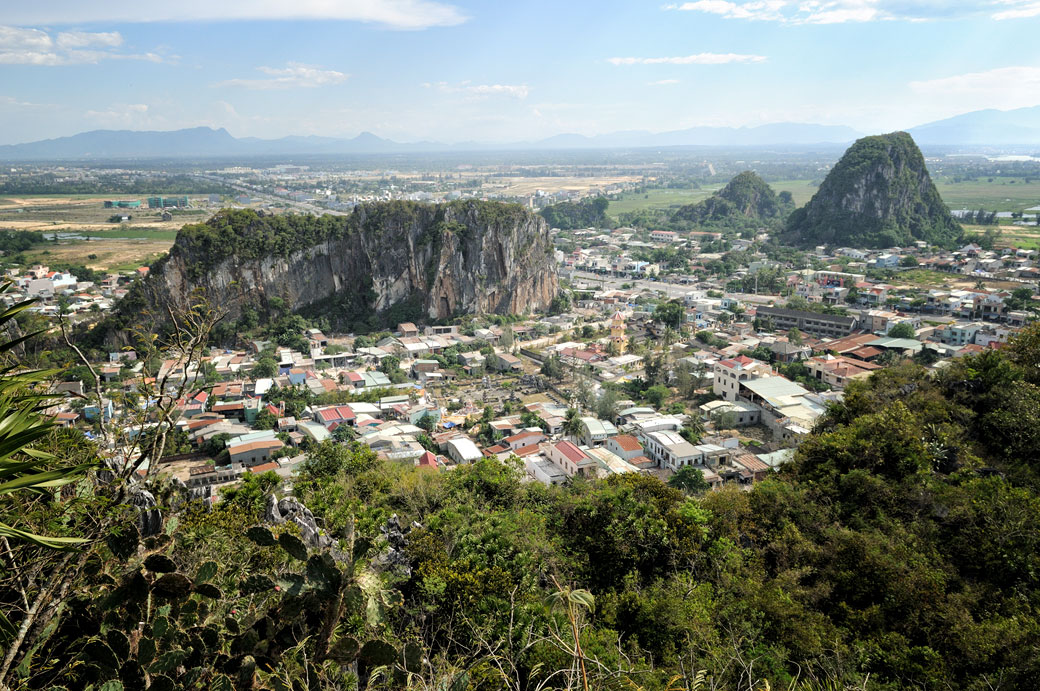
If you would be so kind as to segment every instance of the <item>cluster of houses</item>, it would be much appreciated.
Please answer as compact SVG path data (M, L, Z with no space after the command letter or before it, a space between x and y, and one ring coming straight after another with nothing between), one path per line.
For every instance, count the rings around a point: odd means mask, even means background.
M791 458L794 448L848 385L910 355L932 368L945 367L953 358L1000 346L1033 317L1035 303L1006 288L1011 284L1033 289L1035 253L965 247L953 252L898 248L876 252L817 249L813 269L783 269L755 251L754 239L731 241L751 261L729 276L704 276L703 265L724 255L697 252L689 274L668 276L659 264L631 259L637 248L696 247L722 240L718 233L643 232L582 230L574 236L596 242L556 255L575 292L572 307L564 313L482 328L401 323L393 333L377 339L333 336L308 328L298 350L256 341L248 350L211 353L204 366L186 367L178 360L163 362L156 379L173 386L188 382L197 393L178 402L178 425L194 451L162 460L163 468L204 496L219 497L218 488L249 473L274 472L289 480L315 444L359 442L384 459L442 472L486 458L518 459L530 480L555 485L576 477L599 478L626 473L652 474L664 478L686 467L697 468L712 488L731 482L746 487ZM664 382L675 387L686 377L707 402L695 409L647 406L625 399L601 417L577 403L575 394L546 379L537 395L515 398L488 420L482 393L490 378L518 381L535 375L549 357L585 379L594 390L645 376L647 344L666 351ZM98 364L109 396L80 407L66 405L54 412L59 423L89 430L97 420L125 420L142 368L133 353L121 352ZM96 286L38 265L14 278L21 294L41 296L49 309L57 296L112 301L135 275L110 276ZM950 275L955 288L902 284L898 272L914 266L976 277L976 285ZM655 308L666 296L681 305L681 322L666 342ZM767 268L775 292L726 289ZM581 425L568 424L568 410L578 406ZM260 360L274 361L273 371L256 374ZM310 402L286 405L288 390ZM665 296L651 283L648 279L669 284ZM137 400L131 404L145 410L151 402ZM78 381L60 385L73 391ZM607 279L594 283L591 272ZM703 425L703 436L689 433Z
M110 310L118 300L126 294L134 278L148 275L148 267L141 267L133 271L108 274L99 282L81 280L74 274L37 264L27 269L6 269L3 281L10 283L11 287L2 297L3 303L7 306L30 299L39 301L29 310L48 316L57 316L62 309L67 315L86 311L103 312Z

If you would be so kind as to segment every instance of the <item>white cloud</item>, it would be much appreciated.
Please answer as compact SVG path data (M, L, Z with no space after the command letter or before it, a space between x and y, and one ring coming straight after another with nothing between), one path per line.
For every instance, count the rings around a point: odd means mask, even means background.
M1010 109L1034 106L1040 98L1040 67L1022 66L1011 66L980 72L968 73L936 79L910 82L909 87L912 91L927 98L931 105L943 104L956 105L961 112L986 108Z
M724 53L701 53L687 56L646 58L642 57L611 57L607 61L614 65L625 65L642 64L646 65L659 64L688 65L690 64L709 65L736 63L755 63L767 61L765 56L744 54Z
M118 32L94 33L80 31L60 32L57 37L57 44L60 49L73 49L99 47L107 47L112 48L120 46L123 41L122 37Z
M94 33L80 31L60 32L55 39L46 32L38 29L0 26L0 64L13 65L17 64L24 65L53 66L80 64L93 64L107 59L140 60L155 62L166 61L163 57L155 53L134 54L115 51L123 42L122 36L117 32Z
M39 0L9 4L4 10L6 22L18 25L64 25L97 22L124 23L250 20L336 20L372 23L395 29L414 30L440 26L453 26L465 22L468 18L458 7L434 0L181 0L177 2L166 0L138 0L130 4L124 0Z
M334 70L329 70L316 66L291 62L284 68L275 68L264 66L256 68L261 72L270 76L268 78L244 79L240 78L227 80L213 85L220 87L238 87L257 90L264 90L298 88L315 88L340 84L346 81L350 75Z
M999 20L1030 18L1040 15L1040 2L1031 2L1021 3L1012 1L1005 4L1012 5L1011 9L1002 10L995 13L992 18Z
M694 2L687 2L680 5L672 5L667 9L675 9L685 11L698 11L728 18L747 19L761 19L782 20L783 16L779 11L790 3L783 0L760 0L752 2L731 2L727 0L699 0Z
M672 85L680 83L680 80L676 79L664 79L648 82L648 85L653 86L659 86Z
M17 98L9 96L2 96L0 99L0 107L31 108L35 108L44 107L44 104L35 103L23 101L19 101Z
M422 86L426 88L434 88L443 93L461 93L477 98L492 96L506 96L519 99L526 99L530 91L530 87L526 85L488 84L471 84L467 81L456 85L440 82L433 84L425 82Z
M800 24L824 24L857 23L876 21L925 21L989 15L993 19L1025 18L1040 15L1040 2L1035 0L920 0L696 0L679 4L666 5L666 9L710 14L725 18Z

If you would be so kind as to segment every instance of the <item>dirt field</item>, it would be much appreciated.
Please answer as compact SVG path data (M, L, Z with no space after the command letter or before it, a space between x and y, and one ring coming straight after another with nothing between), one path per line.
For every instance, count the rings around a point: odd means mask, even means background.
M81 241L63 242L26 253L27 260L31 263L82 264L92 269L101 271L130 269L148 264L162 254L168 251L172 244L172 240L155 240L122 238L110 239L106 238Z
M71 195L48 197L7 197L0 199L0 228L33 231L45 231L56 230L73 231L102 230L118 228L119 224L110 223L108 219L116 214L132 216L132 225L157 230L176 231L185 224L204 221L211 215L211 211L203 208L172 212L172 221L162 221L161 211L144 208L132 209L103 208L104 199L122 198L114 195L82 196Z
M642 178L635 176L614 176L610 177L546 177L542 178L514 177L495 178L484 183L483 189L516 196L533 194L540 189L548 193L556 192L562 190L584 192L593 188L603 188L614 184L639 182Z

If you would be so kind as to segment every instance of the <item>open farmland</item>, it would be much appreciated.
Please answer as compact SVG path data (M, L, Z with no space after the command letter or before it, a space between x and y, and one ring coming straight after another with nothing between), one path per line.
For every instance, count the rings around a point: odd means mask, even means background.
M696 203L705 199L724 187L723 183L706 185L699 189L681 188L652 188L642 192L630 192L622 194L619 199L610 202L607 213L616 218L620 214L648 209L661 210L676 209L684 205ZM787 191L791 193L796 205L800 206L809 201L817 188L810 180L782 180L769 183L776 192Z
M958 182L947 179L936 179L936 186L942 198L951 209L983 209L990 211L1020 212L1027 208L1040 204L1040 179L1032 179L1027 183L1025 178L1006 178L996 177L990 182L988 178Z
M59 195L46 197L7 197L0 201L0 228L39 231L93 231L117 228L118 224L108 222L111 217L118 214L131 216L134 227L166 231L175 231L187 223L204 221L213 213L206 209L171 210L172 220L163 221L159 210L143 208L135 209L116 209L103 207L103 200L120 197L109 195Z

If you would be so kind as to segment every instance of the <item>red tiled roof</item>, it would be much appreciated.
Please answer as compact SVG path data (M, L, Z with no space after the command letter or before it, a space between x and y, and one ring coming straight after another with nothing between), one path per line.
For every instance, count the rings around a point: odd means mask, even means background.
M266 463L251 467L249 472L256 473L262 473L276 470L281 466L276 462L271 462Z
M586 458L586 455L575 445L571 442L567 441L560 441L555 446L556 449L572 462L577 463Z
M634 451L641 451L642 447L636 438L630 435L618 435L611 438L617 446L622 450L627 452Z
M436 469L438 468L436 457L431 451L427 451L418 458L418 466Z

